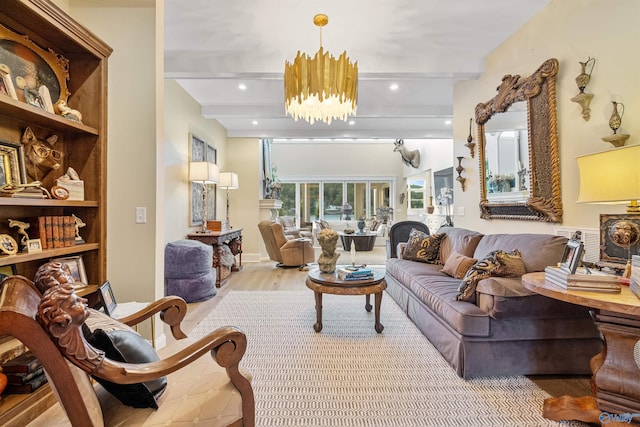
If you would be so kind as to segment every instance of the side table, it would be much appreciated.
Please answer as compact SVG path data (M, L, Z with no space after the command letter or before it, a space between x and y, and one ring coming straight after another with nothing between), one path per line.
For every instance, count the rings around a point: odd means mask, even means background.
M220 287L225 284L228 279L229 275L223 276L222 266L220 259L222 252L222 247L226 244L230 249L233 255L239 257L239 262L231 268L231 272L237 272L242 270L242 228L238 229L232 229L220 231L214 231L207 233L190 233L186 236L191 240L197 240L203 243L213 246L213 254L212 265L216 270L216 287Z
M569 291L546 281L544 273L528 273L521 278L525 288L544 296L594 309L593 318L605 341L603 351L591 358L592 382L593 396L575 398L567 396L545 399L543 417L556 421L570 419L612 426L618 421L623 420L627 425L632 419L637 423L640 419L640 360L636 360L635 354L640 353L640 300L624 285L620 294L603 293L584 291Z

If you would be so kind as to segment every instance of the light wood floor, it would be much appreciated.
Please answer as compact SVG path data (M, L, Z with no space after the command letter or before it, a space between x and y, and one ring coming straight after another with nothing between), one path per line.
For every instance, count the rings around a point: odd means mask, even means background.
M189 310L183 325L184 331L188 334L208 313L212 311L222 298L231 290L256 291L305 290L306 271L300 271L296 268L277 268L274 261L256 263L245 263L242 272L233 273L225 285L218 289L217 295L208 301L189 304ZM552 396L559 396L563 395L580 396L591 394L588 377L557 377L537 376L530 379ZM356 259L357 264L365 263L369 265L378 264L383 264L386 256L386 251L384 247L375 247L373 252L358 252ZM344 253L337 262L346 264L350 263L349 253Z

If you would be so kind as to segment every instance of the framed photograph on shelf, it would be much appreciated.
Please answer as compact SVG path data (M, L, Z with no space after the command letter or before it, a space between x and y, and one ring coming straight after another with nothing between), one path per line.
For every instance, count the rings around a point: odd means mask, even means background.
M24 152L21 144L15 144L4 141L0 141L0 186L11 184L15 185L26 184L26 172L24 160Z
M584 248L583 244L581 240L573 239L568 241L563 253L562 259L560 264L560 268L566 272L570 274L575 274L584 254Z
M31 239L27 240L27 252L30 253L37 253L42 252L42 243L40 239Z
M100 286L99 291L100 299L102 303L105 313L110 317L117 307L117 303L115 298L109 281L106 281Z
M50 260L60 262L68 267L75 281L74 288L79 289L88 286L88 282L82 256L72 256L70 257L54 258Z

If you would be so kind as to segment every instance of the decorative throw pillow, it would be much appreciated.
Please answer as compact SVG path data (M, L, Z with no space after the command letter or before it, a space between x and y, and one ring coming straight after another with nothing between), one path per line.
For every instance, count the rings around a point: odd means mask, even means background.
M509 277L520 276L526 272L523 260L519 251L516 249L510 253L500 250L492 251L472 266L464 276L458 290L456 297L457 300L475 303L476 295L476 288L479 281L492 276L505 277Z
M446 274L457 279L462 279L465 275L468 270L477 262L477 259L465 256L455 251L453 251L447 259L442 270L441 271Z
M408 241L403 253L403 259L434 264L439 263L439 250L441 241L447 236L443 233L431 235L416 229L412 229L409 235Z
M96 329L93 333L85 334L87 341L94 347L105 352L106 357L115 361L130 363L145 363L158 361L159 358L155 350L146 340L136 333L124 330L103 331L102 329ZM158 408L157 399L165 390L167 383L167 378L163 377L143 383L129 384L118 384L94 377L105 389L120 400L123 404L138 408Z

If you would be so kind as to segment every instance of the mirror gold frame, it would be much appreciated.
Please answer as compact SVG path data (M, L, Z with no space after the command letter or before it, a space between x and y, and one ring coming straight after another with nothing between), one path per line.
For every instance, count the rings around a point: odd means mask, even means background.
M475 109L479 150L480 193L481 219L511 219L544 221L557 223L562 221L562 211L557 123L556 96L556 78L559 66L557 59L552 58L545 61L531 76L524 78L518 75L505 75L499 87L497 95L486 103L479 103ZM489 201L487 197L485 159L486 142L484 125L493 115L507 111L512 104L520 101L526 101L527 107L530 188L528 199L521 201L509 201L499 202Z

